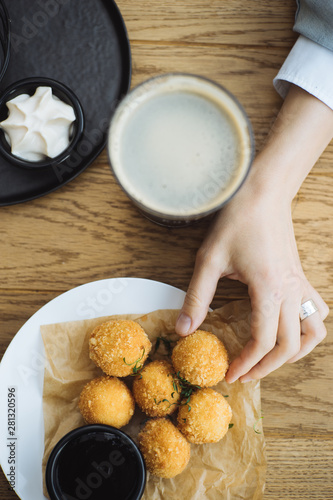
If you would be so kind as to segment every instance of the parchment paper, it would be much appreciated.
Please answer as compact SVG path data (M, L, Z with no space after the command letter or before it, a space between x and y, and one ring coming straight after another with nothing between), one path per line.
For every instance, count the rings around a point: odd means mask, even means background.
M262 427L260 400L260 383L256 382L228 384L224 380L213 388L226 396L233 412L232 422L233 426L222 440L216 444L191 445L191 459L186 469L179 475L172 479L162 479L148 474L146 489L142 500L239 500L258 500L263 498L266 468L265 445ZM154 346L157 336L174 336L174 326L179 312L174 310L162 310L143 315L128 315L104 317L95 319L41 326L41 331L46 353L46 362L44 378L43 403L45 435L45 448L43 462L43 477L48 456L58 440L71 430L85 424L77 406L80 391L88 381L102 373L89 358L88 342L89 336L94 327L109 319L120 318L134 319L143 327ZM231 361L237 356L249 338L249 328L250 306L248 301L236 301L209 313L201 328L214 333L225 343ZM122 429L136 441L137 435L146 416L137 409L130 423ZM159 348L158 354L152 355L153 359L164 357L163 348ZM133 377L126 377L125 382L131 387Z

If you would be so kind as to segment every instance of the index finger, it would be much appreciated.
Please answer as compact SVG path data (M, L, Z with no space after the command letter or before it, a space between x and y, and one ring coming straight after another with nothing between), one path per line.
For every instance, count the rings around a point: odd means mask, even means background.
M189 285L182 309L178 318L175 328L176 332L180 335L187 335L195 331L204 320L215 293L218 281L221 276L220 267L209 257L202 259L197 257L192 278Z

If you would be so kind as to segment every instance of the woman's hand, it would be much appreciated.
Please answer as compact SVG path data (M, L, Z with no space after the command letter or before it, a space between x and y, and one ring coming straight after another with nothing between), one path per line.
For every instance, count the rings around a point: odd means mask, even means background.
M176 325L176 332L181 335L186 335L196 330L204 319L214 295L218 280L222 277L240 280L247 285L252 307L251 326L251 339L245 347L238 358L233 361L226 376L226 381L260 379L286 362L296 361L311 351L327 335L323 321L328 313L328 307L315 289L310 285L303 272L296 245L291 216L291 202L304 179L333 135L333 112L326 105L300 88L292 86L279 114L265 146L254 162L248 178L238 193L217 216L197 255L194 271L182 310ZM301 304L311 298L318 308L317 312L300 322L299 314Z
M296 247L292 223L290 205L287 200L267 193L255 193L250 180L238 194L217 216L206 238L198 252L194 271L177 328L178 333L187 333L196 330L204 319L215 292L218 280L225 276L247 284L252 307L251 324L251 338L239 357L231 364L226 379L229 383L239 379L243 382L262 378L286 362L296 361L311 351L327 335L323 320L328 315L328 308L320 296L308 282L303 272ZM310 298L314 299L319 311L300 323L299 317L300 305Z

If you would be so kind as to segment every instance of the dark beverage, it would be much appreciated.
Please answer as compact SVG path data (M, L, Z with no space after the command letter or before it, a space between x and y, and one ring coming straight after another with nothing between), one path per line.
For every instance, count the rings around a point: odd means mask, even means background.
M252 160L253 150L252 132L245 113L234 97L224 89L213 82L197 76L178 74L172 74L158 77L147 81L136 88L124 99L116 111L111 124L108 143L110 160L113 171L121 186L139 208L149 217L173 223L191 221L215 211L233 196L245 178Z

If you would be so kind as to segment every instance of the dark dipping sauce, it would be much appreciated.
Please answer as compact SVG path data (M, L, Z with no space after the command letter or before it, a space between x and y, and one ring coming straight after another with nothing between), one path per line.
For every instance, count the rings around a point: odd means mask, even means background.
M143 496L146 478L144 462L140 452L129 436L115 428L103 425L87 425L70 432L60 440L53 450L49 458L46 469L46 484L51 500L138 500Z

